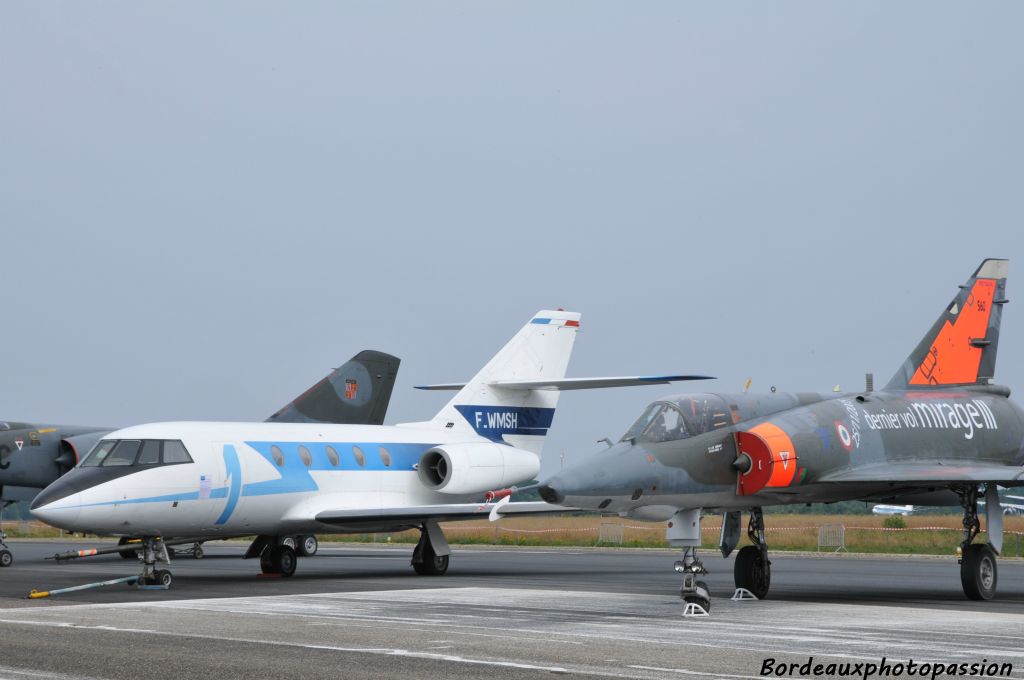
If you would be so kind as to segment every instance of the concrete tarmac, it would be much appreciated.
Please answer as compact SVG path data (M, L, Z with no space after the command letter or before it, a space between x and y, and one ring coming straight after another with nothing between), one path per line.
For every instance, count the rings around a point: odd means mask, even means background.
M175 584L167 591L142 591L120 585L43 600L24 600L29 589L50 589L130 575L139 565L111 555L58 564L42 557L87 543L12 542L16 565L0 571L0 678L136 678L143 674L158 677L462 678L529 678L565 674L588 677L670 678L691 677L758 678L765 660L867 663L902 661L956 663L1013 663L1013 678L1024 675L1024 561L1001 560L998 599L983 604L963 598L956 558L896 558L774 555L770 598L762 602L732 602L732 562L704 552L713 600L710 618L683 619L673 551L456 548L445 577L418 577L408 565L412 547L322 545L319 556L301 559L293 578L263 578L256 561L239 559L244 545L208 543L204 560L174 559Z

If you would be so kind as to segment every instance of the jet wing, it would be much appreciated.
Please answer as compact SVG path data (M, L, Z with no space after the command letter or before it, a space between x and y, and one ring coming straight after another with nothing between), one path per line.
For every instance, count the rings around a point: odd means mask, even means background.
M1024 480L1024 469L1018 466L1011 466L990 462L957 460L951 461L892 463L881 463L855 467L826 474L815 481L823 483L870 483L885 482L899 484L913 483L946 482L998 482L1017 483Z
M577 511L576 508L558 506L542 502L502 503L449 504L413 506L390 508L363 508L328 510L318 513L315 517L316 521L327 524L350 524L379 521L401 523L409 522L416 523L432 520L443 522L467 520L488 519L494 510L497 518L516 515L539 514L561 514Z
M667 384L680 381L702 380L715 379L711 376L695 375L667 375L663 376L638 376L553 379L547 380L499 380L487 382L490 386L503 389L528 391L533 390L543 390L558 391ZM416 389L429 390L458 390L464 387L465 383L447 383L416 386Z

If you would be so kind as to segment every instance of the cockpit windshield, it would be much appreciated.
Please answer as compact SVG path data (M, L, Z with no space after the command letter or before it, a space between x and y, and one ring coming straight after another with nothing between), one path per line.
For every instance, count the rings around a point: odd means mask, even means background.
M135 440L101 440L86 456L78 466L83 467L110 467L151 466L193 462L181 441L175 440Z
M670 404L658 402L650 405L647 409L622 438L623 441L630 439L646 442L662 442L680 440L690 436L681 412Z

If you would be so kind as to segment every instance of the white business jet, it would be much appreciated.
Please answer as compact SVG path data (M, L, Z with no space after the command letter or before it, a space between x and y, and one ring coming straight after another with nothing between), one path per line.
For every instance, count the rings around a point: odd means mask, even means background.
M540 454L561 390L657 384L707 378L703 376L665 376L565 379L565 373L579 325L580 314L560 310L538 312L469 383L424 386L459 391L431 421L390 426L308 423L171 422L140 425L112 432L97 443L79 465L39 494L30 508L34 517L65 530L140 538L144 566L139 583L170 586L171 571L155 568L158 561L169 561L165 545L171 539L201 540L257 535L245 557L260 557L263 572L288 576L295 572L297 552L286 537L324 533L392 532L418 527L422 533L411 562L417 574L440 575L448 570L450 550L438 522L554 510L546 503L509 503L507 487L535 478L540 468ZM504 498L491 506L485 493L506 488Z

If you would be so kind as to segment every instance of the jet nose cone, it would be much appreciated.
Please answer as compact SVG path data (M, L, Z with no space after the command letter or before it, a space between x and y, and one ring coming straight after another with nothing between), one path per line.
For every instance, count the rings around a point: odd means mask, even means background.
M65 529L73 529L80 513L81 509L79 505L66 503L70 501L74 502L74 498L65 498L65 499L39 506L33 505L31 509L31 516L52 526Z
M38 494L32 502L30 509L32 516L48 524L69 530L77 519L81 509L80 502L79 489L66 477L59 479Z

